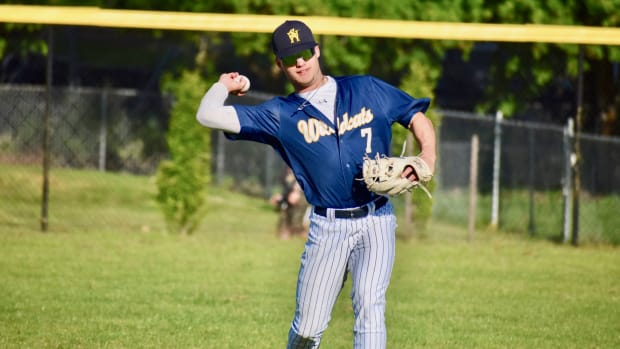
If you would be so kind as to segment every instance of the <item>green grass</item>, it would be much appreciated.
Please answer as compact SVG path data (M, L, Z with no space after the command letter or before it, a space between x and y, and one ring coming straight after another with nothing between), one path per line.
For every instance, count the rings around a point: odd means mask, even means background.
M0 194L15 205L0 205L0 348L283 348L294 308L295 284L303 240L279 241L275 235L276 216L267 202L215 188L210 189L207 212L199 231L190 236L168 235L163 230L163 222L153 199L155 188L150 178L83 172L54 170L49 233L38 232L38 173L23 174L19 186L6 187L7 171L0 172ZM620 348L620 251L617 247L588 245L575 248L521 235L477 231L473 241L467 241L465 228L432 221L427 234L397 244L397 260L388 296L388 348ZM322 347L330 349L351 348L353 324L348 282L336 305Z

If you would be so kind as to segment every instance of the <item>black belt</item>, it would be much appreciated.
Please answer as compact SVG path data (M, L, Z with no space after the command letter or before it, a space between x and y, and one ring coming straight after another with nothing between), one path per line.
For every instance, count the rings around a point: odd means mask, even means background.
M368 204L359 208L347 209L334 209L335 218L360 218L364 217L368 215L370 209ZM382 196L374 201L376 210L384 206L388 202L387 198ZM314 207L314 213L323 217L327 217L327 208L323 207Z

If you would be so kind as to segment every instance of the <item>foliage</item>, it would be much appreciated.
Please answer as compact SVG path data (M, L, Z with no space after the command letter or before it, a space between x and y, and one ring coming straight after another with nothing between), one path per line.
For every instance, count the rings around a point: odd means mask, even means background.
M549 24L599 26L617 27L620 23L618 11L620 0L551 1L533 0L500 2L479 0L435 1L364 0L360 1L342 0L321 1L229 0L213 2L177 2L169 0L146 1L142 0L90 0L86 5L112 8L224 13L272 14L298 16L322 16L455 22ZM577 45L517 43L497 43L492 51L489 69L482 83L486 88L486 94L475 103L477 111L486 113L502 110L507 117L526 113L539 104L540 99L567 98L576 93L577 73ZM349 37L326 35L319 37L323 55L323 63L328 73L334 75L367 73L376 75L395 85L401 85L403 77L408 74L412 63L420 59L414 52L420 51L437 56L434 65L439 68L446 49L458 49L466 60L476 43L441 41L422 42L413 40ZM216 33L209 36L215 41L230 41L232 46L221 46L223 54L210 57L218 59L218 69L244 72L253 79L255 89L276 93L291 92L291 87L275 67L270 51L269 33ZM586 95L585 124L593 125L601 112L608 114L620 114L620 93L612 71L620 58L620 47L590 45L585 48L586 90L594 93ZM0 38L0 54L17 50L14 46L19 45L19 52L44 52L44 39L25 37L14 42ZM69 0L51 0L47 1L27 1L32 4L75 5L79 2ZM560 120L575 111L558 111L555 105L544 107L553 110ZM6 26L8 32L19 31L26 27L39 28L41 26ZM188 33L179 38L184 41L195 41L196 33Z
M487 112L502 110L507 116L528 111L541 97L558 98L571 94L576 96L578 68L578 46L561 44L519 43L500 43L494 51L485 98L478 106L478 111ZM620 23L620 18L616 10L620 5L620 0L600 1L595 0L581 1L558 1L529 0L525 1L498 2L487 5L489 13L482 18L484 22L505 23L523 23L617 27ZM620 60L620 47L591 45L584 48L585 52L584 70L586 90L597 91L592 94L595 98L585 96L586 112L584 116L589 119L589 125L594 124L600 113L620 113L620 91L612 73L612 65ZM560 114L559 119L568 117Z
M161 162L157 175L158 194L157 199L162 208L169 230L186 234L192 233L200 222L201 211L205 201L206 187L210 179L210 140L209 133L197 123L195 118L196 102L200 100L205 89L205 85L198 73L194 72L184 72L180 78L167 81L163 89L170 91L176 98L171 114L170 129L167 135L167 140L171 159Z
M46 31L42 30L42 26L37 24L26 24L0 23L0 63L6 65L10 64L12 60L27 60L28 55L36 54L47 55ZM12 80L11 72L4 72L0 69L0 82L4 81L11 82Z

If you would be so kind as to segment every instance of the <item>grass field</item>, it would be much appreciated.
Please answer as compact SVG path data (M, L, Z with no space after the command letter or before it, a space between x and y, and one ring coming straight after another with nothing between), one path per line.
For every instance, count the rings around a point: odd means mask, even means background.
M211 188L203 224L193 236L166 235L153 195L155 191L151 178L55 170L49 233L39 233L37 200L24 196L9 197L5 174L0 175L0 194L13 205L0 205L0 348L283 348L294 307L294 289L303 240L279 241L275 234L276 216L266 201L239 195L217 188ZM474 241L467 241L465 228L432 222L426 235L398 242L396 266L388 294L388 348L620 348L620 248L605 246L571 247L517 235L477 231ZM335 308L321 348L351 348L353 322L347 283ZM41 189L36 172L10 178L20 191L36 193Z

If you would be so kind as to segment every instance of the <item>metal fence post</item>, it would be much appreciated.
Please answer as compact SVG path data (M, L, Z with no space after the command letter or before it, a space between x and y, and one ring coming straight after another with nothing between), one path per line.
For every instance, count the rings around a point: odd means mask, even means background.
M579 239L580 198L581 176L580 165L581 167L582 159L580 140L582 125L583 103L583 71L584 49L582 44L579 48L578 75L577 106L577 111L575 123L574 152L575 162L573 168L573 201L572 205L573 211L572 217L573 221L572 234L572 245L578 245Z
M529 213L529 220L528 229L529 233L533 235L535 232L535 202L534 198L535 184L535 163L534 159L535 155L535 144L534 129L530 127L528 131L528 171Z
M574 159L572 148L572 141L574 134L573 118L569 118L563 132L564 167L563 190L564 209L563 212L563 232L562 239L564 243L568 242L570 238L572 230L572 170Z
M498 228L499 214L499 196L501 153L501 126L503 118L503 113L497 110L495 119L494 138L494 149L493 168L492 189L491 226L494 230Z
M100 172L105 172L106 166L107 139L107 130L108 108L108 99L109 89L107 83L101 91L101 97L100 101L101 105L100 112L101 110L101 120L99 136L99 152L98 167Z
M475 228L477 199L478 193L478 182L479 150L479 138L478 134L473 134L471 139L470 156L470 167L469 212L468 237L469 242L473 240Z
M50 138L51 128L49 122L51 116L52 104L52 91L53 85L52 81L53 77L53 26L48 26L48 48L46 68L45 110L43 120L43 174L42 195L41 210L40 227L42 232L47 232L48 228L48 215L49 193L49 176L51 156L50 151Z

